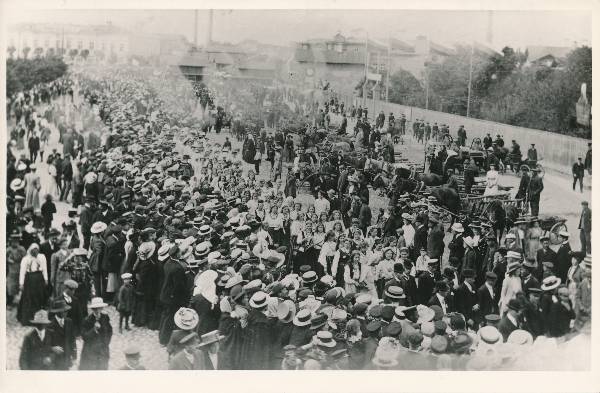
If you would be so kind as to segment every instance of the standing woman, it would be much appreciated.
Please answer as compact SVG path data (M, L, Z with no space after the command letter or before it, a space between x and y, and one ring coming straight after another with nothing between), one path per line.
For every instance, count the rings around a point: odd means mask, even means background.
M82 324L82 331L83 345L79 370L107 370L110 352L109 347L112 336L112 328L109 317L103 310L107 305L100 296L91 299L91 304L87 307L92 311L84 320Z
M49 177L46 190L45 191L46 194L50 194L52 197L57 198L59 197L59 188L57 182L57 169L55 165L56 160L52 159L48 165L48 171Z
M340 242L339 247L335 254L333 264L337 267L336 271L331 274L336 281L336 285L344 289L345 275L345 267L351 264L352 252L350 239L346 238Z
M361 279L362 266L360 262L360 252L355 250L351 255L350 261L344 268L344 288L347 294L354 294L358 292L359 288L360 279Z
M25 208L33 207L34 211L40 209L39 193L41 188L41 184L40 177L36 172L36 165L32 163L29 167L30 167L31 171L25 175L24 179L26 183L25 199Z
M506 313L508 309L508 305L509 301L515 298L517 293L522 292L522 285L520 275L520 270L521 266L519 262L515 261L508 264L505 278L502 283L502 286L499 304L500 315L502 316Z
M264 222L268 225L268 231L274 243L281 245L284 239L284 232L283 221L282 216L278 213L278 209L276 205L272 205L269 214L265 218Z
M217 271L212 270L206 270L198 275L194 281L195 286L190 304L192 309L195 310L199 317L199 322L196 331L199 336L218 329L221 314L218 297L216 293L216 282L218 275Z
M39 252L39 247L37 243L32 243L29 247L26 255L21 261L19 280L19 285L21 296L17 312L17 318L22 325L28 325L30 320L32 320L34 315L38 310L42 309L46 302L47 296L48 275L46 259L44 255Z
M155 330L159 326L153 326L153 317L157 303L156 296L159 291L159 266L157 261L156 248L156 244L149 238L150 234L146 232L141 232L143 242L142 242L137 251L137 260L133 268L137 283L135 290L135 296L136 302L132 318L132 322L137 326L143 326Z
M525 250L527 258L536 258L538 249L541 249L540 237L542 236L542 229L537 218L534 218L531 224L531 226L527 231L526 235L526 239L527 249Z
M335 234L332 232L328 232L325 236L324 242L318 259L318 263L316 267L316 271L319 277L321 277L326 274L333 276L337 273L337 261L334 262L334 258L336 253L337 244L335 240Z

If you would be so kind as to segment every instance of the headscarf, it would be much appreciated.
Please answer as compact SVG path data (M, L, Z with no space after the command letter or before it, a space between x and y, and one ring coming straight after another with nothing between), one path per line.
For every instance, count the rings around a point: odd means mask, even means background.
M218 277L218 273L213 270L207 270L198 275L194 282L195 286L193 293L193 296L200 294L206 299L214 306L218 302L218 298L216 294L216 284L215 282Z

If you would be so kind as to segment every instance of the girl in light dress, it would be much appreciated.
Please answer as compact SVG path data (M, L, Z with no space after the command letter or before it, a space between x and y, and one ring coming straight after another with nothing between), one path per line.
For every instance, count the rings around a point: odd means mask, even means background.
M527 230L526 239L527 247L526 254L528 258L536 258L537 252L541 247L540 237L541 237L543 231L539 224L539 222L536 218L532 223L530 228Z

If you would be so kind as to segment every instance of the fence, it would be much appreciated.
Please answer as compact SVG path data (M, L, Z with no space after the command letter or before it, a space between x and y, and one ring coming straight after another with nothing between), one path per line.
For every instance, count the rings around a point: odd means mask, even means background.
M403 113L411 123L414 119L423 119L431 124L435 123L448 125L451 131L452 136L456 138L456 131L460 125L464 125L469 139L476 137L483 139L488 132L494 139L497 134L502 135L508 147L513 139L519 143L524 156L533 142L538 152L538 156L543 158L541 164L545 167L562 173L571 174L572 165L576 162L578 157L584 158L587 150L587 144L590 140L534 129L532 129L472 118L414 107L407 106L370 99L366 99L369 116L374 118L382 109L387 117L391 111L397 119ZM362 98L338 95L338 99L348 108L353 105L366 107Z

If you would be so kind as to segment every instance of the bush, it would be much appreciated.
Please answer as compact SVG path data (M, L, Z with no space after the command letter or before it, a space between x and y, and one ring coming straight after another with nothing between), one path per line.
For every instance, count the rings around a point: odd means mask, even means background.
M59 78L65 74L67 70L67 66L60 57L50 57L49 58L29 59L7 59L7 98L22 90L27 90L38 84L51 82Z

